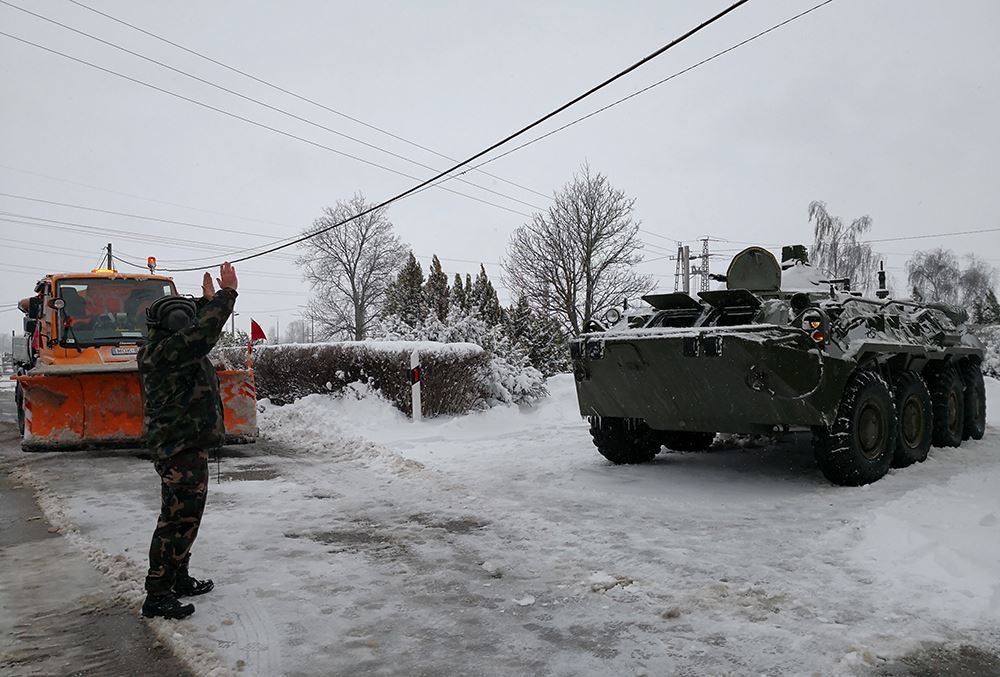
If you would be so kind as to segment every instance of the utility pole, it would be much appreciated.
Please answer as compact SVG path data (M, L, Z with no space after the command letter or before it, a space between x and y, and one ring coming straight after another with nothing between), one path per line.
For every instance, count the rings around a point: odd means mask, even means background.
M702 252L700 256L693 257L701 260L700 265L691 270L691 274L698 274L700 277L700 291L708 291L710 279L709 277L710 269L709 263L711 255L709 249L709 238L702 238Z
M108 242L106 246L107 266L107 270L114 270L114 263L112 249L112 243Z
M681 291L685 293L690 293L690 278L691 274L690 261L690 247L679 242L676 257L674 292Z

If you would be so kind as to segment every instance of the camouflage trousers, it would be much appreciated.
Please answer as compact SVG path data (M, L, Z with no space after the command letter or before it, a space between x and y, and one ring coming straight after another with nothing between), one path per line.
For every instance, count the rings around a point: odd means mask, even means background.
M207 450L185 450L163 461L156 461L154 466L161 479L161 510L151 542L149 555L150 565L145 584L146 591L153 594L171 591L177 574L186 574L192 546L197 536L206 502L209 476Z

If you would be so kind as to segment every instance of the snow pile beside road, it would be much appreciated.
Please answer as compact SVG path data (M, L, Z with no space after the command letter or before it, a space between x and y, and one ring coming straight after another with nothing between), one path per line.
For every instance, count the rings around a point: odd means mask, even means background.
M366 439L350 434L344 427L348 422L353 430L376 430L399 427L411 424L409 419L376 390L363 383L351 383L338 395L316 394L308 395L288 405L277 406L264 399L259 402L258 426L263 437L281 442L297 450L326 457L332 460L361 460L381 463L392 471L400 474L424 468L422 464L402 457L385 448Z

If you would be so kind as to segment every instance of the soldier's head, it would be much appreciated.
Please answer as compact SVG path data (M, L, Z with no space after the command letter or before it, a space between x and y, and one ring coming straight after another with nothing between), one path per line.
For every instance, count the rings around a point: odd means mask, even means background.
M168 333L173 333L191 324L197 313L197 306L193 299L181 296L172 295L162 297L153 302L146 310L146 321L151 333L155 330L161 330Z

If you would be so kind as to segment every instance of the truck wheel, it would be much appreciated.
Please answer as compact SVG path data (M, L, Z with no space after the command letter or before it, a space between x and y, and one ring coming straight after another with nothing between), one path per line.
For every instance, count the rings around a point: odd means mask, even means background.
M660 433L660 439L663 445L668 448L677 451L700 451L708 449L711 445L715 437L715 433L684 431L664 431Z
M642 420L634 419L599 417L590 417L590 431L595 445L600 453L608 460L615 464L630 464L650 462L660 450L660 444L655 433Z
M926 384L920 374L911 370L899 373L894 382L895 405L898 419L897 441L893 458L892 467L901 468L926 460L931 444L933 429L931 396Z
M965 425L965 400L964 385L957 368L951 365L935 372L931 381L931 390L933 406L933 433L932 440L935 447L959 447L962 441Z
M843 393L833 425L814 428L813 435L814 452L818 464L825 477L835 484L846 486L858 486L875 482L888 472L895 451L897 425L893 399L888 385L875 371L859 371L853 375Z
M968 439L980 440L984 436L986 424L986 407L985 384L980 364L969 361L964 361L960 368L962 380L965 387L964 396L964 421L963 440Z
M23 392L19 382L15 387L15 400L17 415L17 423L19 433L23 439L25 427L25 418L23 402Z

